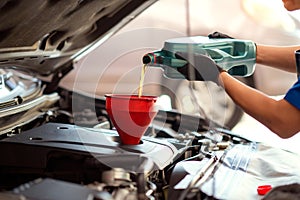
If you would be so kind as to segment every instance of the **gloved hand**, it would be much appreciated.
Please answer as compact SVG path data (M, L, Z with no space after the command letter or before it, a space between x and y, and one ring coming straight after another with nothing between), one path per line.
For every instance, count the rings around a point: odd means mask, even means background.
M217 84L219 84L218 78L221 71L226 71L221 68L209 57L205 55L194 53L179 52L175 53L176 58L181 59L187 61L186 65L182 67L178 67L177 70L179 72L188 80L193 81L211 81Z
M221 39L221 38L236 39L232 37L227 35L228 34L226 34L219 32L215 31L217 32L212 33L208 35L208 38L213 39ZM257 48L257 44L254 42L253 42L255 46L255 48Z
M209 33L208 37L213 39L224 38L234 39L234 38L225 34L219 32L215 32L210 34Z

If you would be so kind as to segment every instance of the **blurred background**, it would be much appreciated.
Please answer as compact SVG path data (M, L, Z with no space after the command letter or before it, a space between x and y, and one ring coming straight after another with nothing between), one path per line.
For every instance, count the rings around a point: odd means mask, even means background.
M137 93L142 65L141 57L146 53L162 48L166 39L185 36L201 35L205 36L215 31L223 32L235 38L251 40L257 43L276 45L292 45L300 43L299 25L299 11L287 12L284 8L281 0L163 0L159 0L125 26L115 35L107 40L87 56L78 60L75 65L75 69L62 82L62 86L70 88L78 92L99 96L109 93ZM209 83L190 83L184 80L171 80L164 77L161 69L155 68L148 68L145 75L144 94L160 95L162 109L177 109L183 113L199 115L203 114L214 120L231 128L235 127L241 120L243 113L231 100L221 88ZM251 86L260 90L269 95L283 95L296 80L296 75L270 68L266 66L257 65L254 73L251 77L239 79Z

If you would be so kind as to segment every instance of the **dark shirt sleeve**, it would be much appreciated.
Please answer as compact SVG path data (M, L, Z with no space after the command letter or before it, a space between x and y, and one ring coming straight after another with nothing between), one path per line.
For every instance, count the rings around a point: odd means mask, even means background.
M300 80L298 77L298 81L294 84L292 88L290 88L284 98L286 100L291 104L297 108L300 109Z

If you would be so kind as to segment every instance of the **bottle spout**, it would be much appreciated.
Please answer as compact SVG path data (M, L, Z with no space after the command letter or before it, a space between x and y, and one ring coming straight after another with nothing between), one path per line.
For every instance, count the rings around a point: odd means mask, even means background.
M149 54L144 55L142 59L143 64L150 64L152 62L153 58L152 54L149 53Z
M142 59L143 64L146 64L152 66L159 66L157 67L167 66L173 68L183 67L187 62L181 59L176 58L174 53L164 50L160 50L162 51L156 51L145 54Z
M142 59L143 64L151 65L153 66L166 65L170 64L168 60L173 59L165 55L164 52L159 51L153 52L145 54Z
M143 56L142 59L143 64L145 64L151 67L159 67L164 71L164 75L168 78L182 79L184 78L177 70L178 67L183 67L187 62L183 60L179 59L176 58L172 52L170 52L162 50L163 51L157 51L148 53Z

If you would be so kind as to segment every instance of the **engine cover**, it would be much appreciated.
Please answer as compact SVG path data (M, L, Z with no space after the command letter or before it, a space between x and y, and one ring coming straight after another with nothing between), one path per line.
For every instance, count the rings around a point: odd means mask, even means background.
M173 162L174 158L178 156L179 152L174 145L165 140L161 140L154 138L144 136L139 145L121 145L116 131L112 130L87 128L66 124L48 123L25 132L0 141L0 151L3 152L0 158L0 165L1 187L5 188L29 181L39 177L50 177L80 183L87 183L101 179L101 172L114 168L122 168L130 172L139 173L148 173L154 170L161 170Z

